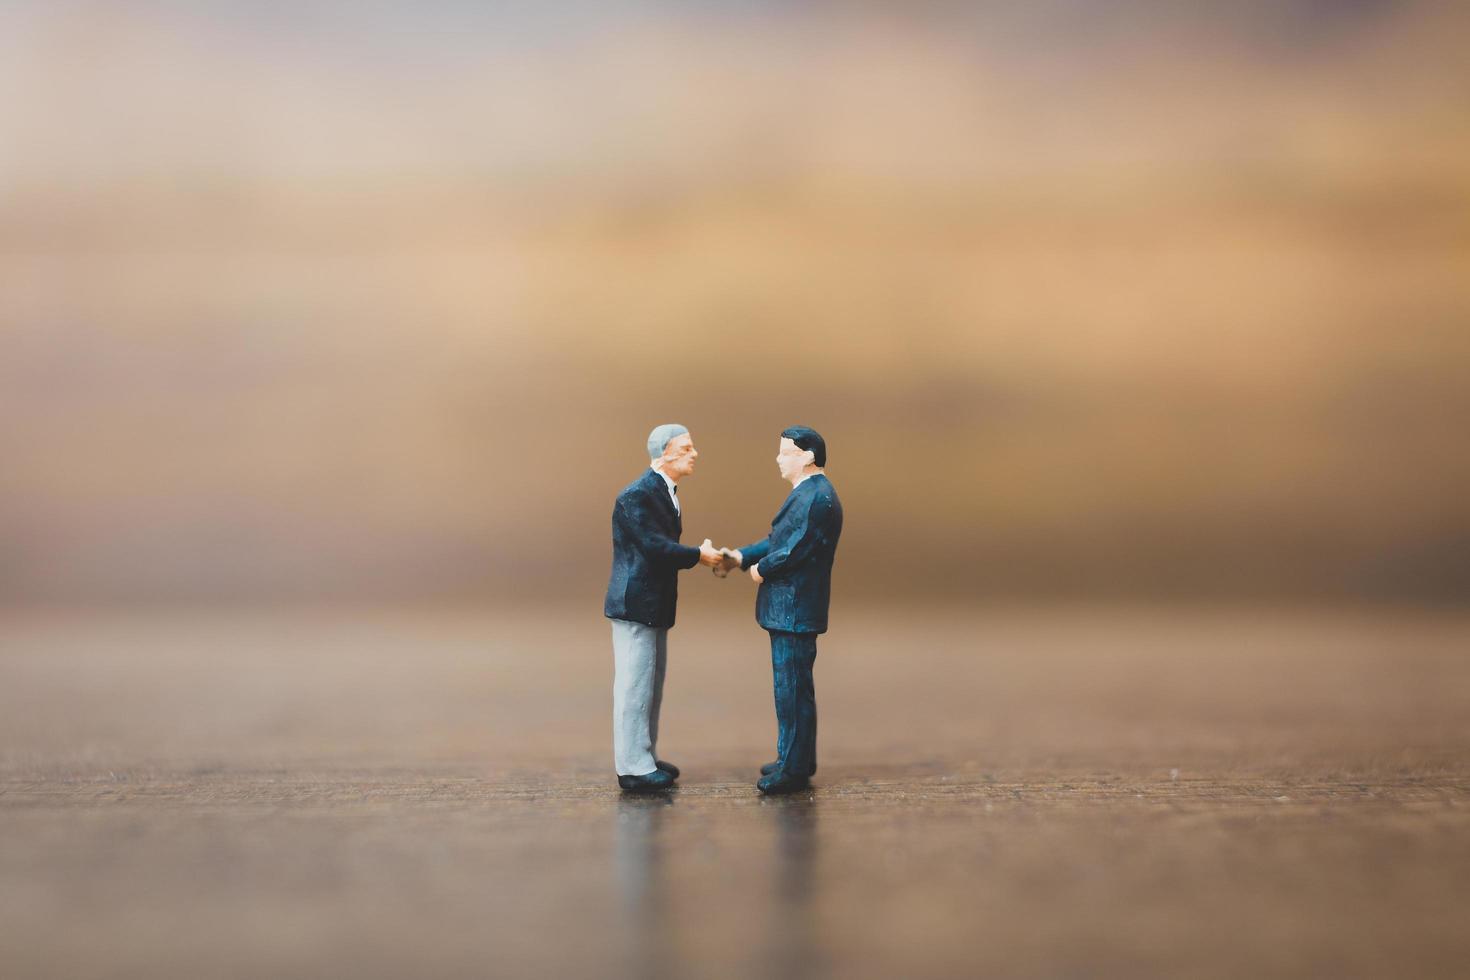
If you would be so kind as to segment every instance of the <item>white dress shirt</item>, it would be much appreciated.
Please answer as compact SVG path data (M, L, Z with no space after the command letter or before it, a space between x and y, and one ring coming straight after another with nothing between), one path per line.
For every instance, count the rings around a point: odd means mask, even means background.
M665 481L677 513L682 516L681 507L677 495L675 482L660 470L654 467L650 467Z

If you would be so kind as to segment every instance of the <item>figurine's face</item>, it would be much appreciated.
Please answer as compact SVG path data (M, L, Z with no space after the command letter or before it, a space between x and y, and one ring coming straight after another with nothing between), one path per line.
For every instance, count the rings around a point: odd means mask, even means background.
M668 442L659 461L659 468L671 479L676 481L693 473L698 454L693 445L691 436L687 433L675 437Z
M801 449L789 438L783 436L780 440L776 461L783 479L790 481L794 480L801 476L807 465L814 461L814 451Z

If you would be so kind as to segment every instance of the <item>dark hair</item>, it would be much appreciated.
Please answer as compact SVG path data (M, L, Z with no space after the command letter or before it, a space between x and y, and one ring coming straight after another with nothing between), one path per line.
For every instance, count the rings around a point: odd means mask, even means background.
M781 438L790 438L799 449L814 451L814 464L819 467L824 467L826 460L826 445L821 435L812 428L804 426L790 426L781 433Z

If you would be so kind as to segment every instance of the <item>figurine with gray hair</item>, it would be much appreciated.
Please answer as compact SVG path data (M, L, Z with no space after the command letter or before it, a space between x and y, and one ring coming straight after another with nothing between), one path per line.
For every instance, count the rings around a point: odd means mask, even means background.
M700 564L725 572L735 563L707 539L698 547L681 544L682 516L677 483L693 473L698 455L687 428L676 423L654 427L646 442L651 467L618 494L612 514L612 568L603 613L611 621L614 661L613 724L615 769L621 789L631 792L654 792L670 788L680 772L674 764L656 758L659 718L667 661L667 634L675 620L678 572Z

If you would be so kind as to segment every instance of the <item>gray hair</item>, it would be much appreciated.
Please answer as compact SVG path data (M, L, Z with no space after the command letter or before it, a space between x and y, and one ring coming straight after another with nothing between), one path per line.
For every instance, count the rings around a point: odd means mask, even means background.
M687 434L689 430L682 425L674 423L668 423L657 426L650 432L647 442L647 449L650 460L656 460L662 456L667 445L672 439L680 435Z

